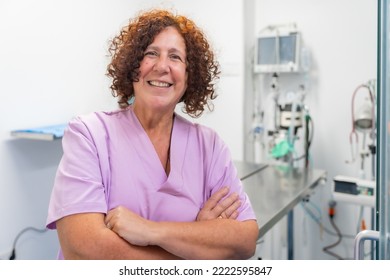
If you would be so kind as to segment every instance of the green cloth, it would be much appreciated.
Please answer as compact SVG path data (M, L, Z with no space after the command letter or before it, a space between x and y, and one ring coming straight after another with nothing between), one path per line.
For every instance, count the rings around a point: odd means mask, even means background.
M277 158L278 158L282 157L286 155L290 152L292 151L292 147L290 145L287 140L282 140L282 141L275 145L272 150L271 153L272 157Z

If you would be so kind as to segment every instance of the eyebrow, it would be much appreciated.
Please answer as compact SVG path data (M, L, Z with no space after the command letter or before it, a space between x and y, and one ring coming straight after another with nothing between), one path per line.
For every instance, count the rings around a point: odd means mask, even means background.
M178 53L184 55L182 56L186 56L185 51L184 53L180 50L176 48L172 47L174 48L170 48L168 51L168 53ZM156 46L151 45L147 47L146 50L152 49L153 50L160 50L160 48Z

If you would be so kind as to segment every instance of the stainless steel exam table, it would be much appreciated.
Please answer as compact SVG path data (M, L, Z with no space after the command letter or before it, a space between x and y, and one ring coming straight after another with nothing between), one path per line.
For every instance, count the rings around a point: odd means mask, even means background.
M288 220L288 259L293 259L293 208L303 199L310 195L315 187L326 179L326 172L323 170L300 168L293 168L287 165L258 164L241 161L234 161L238 174L242 181L244 189L249 197L256 215L259 228L259 239L287 214Z

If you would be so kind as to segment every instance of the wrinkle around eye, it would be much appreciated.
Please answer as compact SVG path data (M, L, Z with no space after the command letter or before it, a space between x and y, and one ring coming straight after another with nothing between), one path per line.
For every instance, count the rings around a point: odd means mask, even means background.
M145 52L144 56L153 56L153 57L157 56L157 53L153 51L147 51L149 52Z
M183 59L178 55L171 55L171 57L170 55L171 59L176 60L183 62Z

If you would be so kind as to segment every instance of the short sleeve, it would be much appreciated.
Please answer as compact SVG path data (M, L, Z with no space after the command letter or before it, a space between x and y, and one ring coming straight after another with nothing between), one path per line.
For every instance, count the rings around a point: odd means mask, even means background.
M95 212L107 213L107 206L100 162L100 155L91 132L81 118L76 118L71 121L66 129L62 140L63 152L62 158L58 167L50 200L47 221L47 227L51 229L55 228L55 222L65 216L78 213Z

